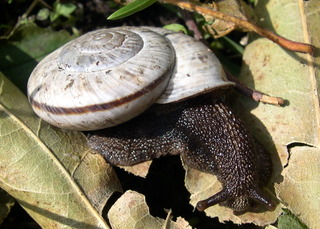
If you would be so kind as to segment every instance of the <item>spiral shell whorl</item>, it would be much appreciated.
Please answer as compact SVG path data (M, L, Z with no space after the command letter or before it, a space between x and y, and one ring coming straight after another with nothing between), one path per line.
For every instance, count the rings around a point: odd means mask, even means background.
M160 96L168 84L174 65L175 54L172 47L165 37L146 29L140 28L133 28L129 31L114 28L95 31L84 35L66 44L46 57L34 70L30 77L28 84L28 96L35 112L45 121L62 128L80 130L88 130L99 129L113 126L131 119L144 111ZM107 46L108 42L112 43L104 55L98 45ZM139 40L134 54L128 54L131 47ZM116 50L115 54L109 54L111 50ZM98 43L103 40L103 44ZM136 37L139 32L139 38ZM118 35L121 39L116 38Z
M143 47L143 39L137 34L127 30L115 30L109 29L107 34L104 30L93 31L78 38L76 42L71 42L65 45L61 51L59 57L60 68L70 71L77 71L94 72L115 67L127 61L139 52Z

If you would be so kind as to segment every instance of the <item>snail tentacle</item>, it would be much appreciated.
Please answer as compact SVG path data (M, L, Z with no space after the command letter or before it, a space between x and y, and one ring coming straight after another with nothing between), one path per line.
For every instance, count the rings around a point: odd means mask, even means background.
M203 211L208 208L217 204L225 201L228 200L228 193L224 190L221 191L212 196L207 199L199 201L196 205L196 207L199 211Z

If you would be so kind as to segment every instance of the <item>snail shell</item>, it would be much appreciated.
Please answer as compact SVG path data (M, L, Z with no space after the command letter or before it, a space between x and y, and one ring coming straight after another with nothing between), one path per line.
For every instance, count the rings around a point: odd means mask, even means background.
M154 103L169 103L179 101L215 90L225 89L230 87L234 84L226 80L221 64L213 53L203 44L186 35L159 28L147 27L119 27L110 29L103 29L87 33L68 43L50 54L39 63L31 74L28 84L28 98L36 114L49 123L61 128L77 130L95 130L110 127L127 121L140 114Z

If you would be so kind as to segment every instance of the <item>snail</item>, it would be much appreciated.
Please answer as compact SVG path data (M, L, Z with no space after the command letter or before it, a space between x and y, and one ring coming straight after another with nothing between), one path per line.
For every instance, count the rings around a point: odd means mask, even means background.
M243 123L221 100L221 96L235 84L227 80L219 60L206 46L187 35L159 28L149 27L118 27L90 32L66 44L49 55L36 66L28 81L28 98L36 114L49 123L60 128L84 131L92 131L87 143L113 165L132 165L164 155L181 155L186 164L199 170L216 174L222 185L221 191L205 200L198 202L197 207L200 212L215 204L225 205L237 212L244 212L259 204L273 210L274 204L270 197L261 190L268 182L272 168L269 155L252 137Z

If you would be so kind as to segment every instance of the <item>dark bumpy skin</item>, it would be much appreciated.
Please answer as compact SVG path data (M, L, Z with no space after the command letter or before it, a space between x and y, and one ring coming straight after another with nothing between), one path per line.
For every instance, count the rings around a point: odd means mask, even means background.
M268 153L261 148L256 146L253 139L243 124L230 110L227 106L220 102L214 102L206 97L199 97L189 101L168 105L161 105L160 109L155 109L119 126L95 132L89 137L89 145L105 157L108 162L115 165L131 165L165 155L175 155L180 154L187 165L202 171L216 174L223 187L221 191L206 200L198 202L197 207L201 211L213 205L220 203L239 213L249 210L258 203L262 203L269 209L273 208L273 202L260 190L268 181L272 170L271 161Z

